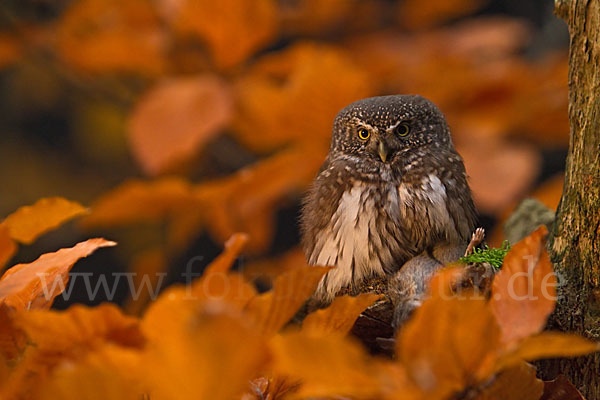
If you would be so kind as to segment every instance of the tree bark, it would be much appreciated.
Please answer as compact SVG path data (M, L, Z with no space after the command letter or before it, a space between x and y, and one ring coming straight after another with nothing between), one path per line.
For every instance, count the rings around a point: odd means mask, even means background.
M549 241L549 251L557 273L565 284L557 290L560 295L555 312L549 321L552 328L580 334L595 341L600 341L600 95L600 0L555 0L555 13L567 22L570 33L569 74L569 99L570 143L566 166L566 173L563 193ZM541 365L541 372L544 379L551 379L558 374L565 374L588 400L600 400L600 354L596 353L590 356L573 359L552 360Z

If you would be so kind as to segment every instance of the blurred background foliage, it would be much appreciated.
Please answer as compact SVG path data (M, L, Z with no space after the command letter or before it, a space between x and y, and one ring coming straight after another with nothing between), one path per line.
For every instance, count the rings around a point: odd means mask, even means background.
M568 141L567 100L567 59L568 35L562 22L552 15L552 1L480 0L218 0L3 0L0 9L0 217L42 197L61 195L91 207L88 216L42 238L32 246L23 246L10 264L32 261L39 254L66 246L94 234L117 240L120 246L78 263L73 271L101 273L132 271L143 273L168 272L167 282L179 281L187 267L198 273L221 249L221 243L237 230L251 234L247 253L239 263L245 275L266 286L275 275L302 262L297 221L302 194L315 175L327 151L333 117L346 104L367 96L413 92L432 99L447 116L457 149L463 155L478 208L491 245L503 242L501 224L522 197L535 196L554 210L562 192L562 174ZM126 303L132 313L140 310L148 299L128 300L125 290L117 290L113 301ZM70 301L90 303L76 288Z

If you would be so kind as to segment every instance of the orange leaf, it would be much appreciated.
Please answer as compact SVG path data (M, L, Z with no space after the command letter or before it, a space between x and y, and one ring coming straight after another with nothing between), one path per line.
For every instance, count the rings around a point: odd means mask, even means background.
M176 314L168 318L186 318L188 314L208 304L212 307L233 310L240 312L256 294L255 288L248 284L241 275L228 272L237 256L246 242L247 238L244 234L235 234L227 241L224 252L207 267L203 276L184 287L180 285L172 286L162 292L159 298L148 307L142 321L148 337L160 336L163 323L162 314ZM185 271L190 274L187 278L193 278L192 271Z
M224 240L236 232L246 232L249 236L248 250L256 252L265 250L272 240L274 225L274 211L290 193L297 193L303 190L313 179L322 161L322 157L304 147L295 147L281 152L243 169L230 177L198 185L197 190L198 197L202 199L206 205L208 217L206 221L212 233L219 240Z
M302 267L306 264L306 257L302 249L298 247L287 252L280 256L256 261L252 261L244 264L241 273L250 281L265 279L270 283L278 276L290 270Z
M301 192L310 183L322 162L322 157L310 151L309 147L296 147L280 152L273 156L243 169L228 177L195 185L178 178L166 178L151 182L131 181L120 186L98 199L92 207L90 215L83 219L84 226L89 227L119 225L144 221L158 221L167 220L170 224L171 245L179 246L206 224L212 235L219 241L224 241L237 232L246 232L249 236L248 250L254 252L262 251L271 243L274 228L273 213L282 201L292 194Z
M541 331L545 325L548 315L554 310L556 295L555 291L556 279L545 247L547 230L543 225L533 233L515 245L505 257L501 271L495 277L492 286L490 305L502 332L502 341L505 345L509 345L519 340Z
M448 282L447 275L455 276L454 269L435 276L431 283L432 296L424 302L422 306L415 311L414 315L401 330L397 339L396 347L399 358L413 382L425 392L440 398L461 390L470 384L485 379L491 375L496 359L497 347L499 343L500 331L485 299L481 297L475 297L467 293L450 296L444 288Z
M138 222L157 221L167 217L178 210L199 206L198 202L191 185L187 182L178 178L167 178L150 182L134 180L125 183L100 197L92 206L90 214L82 219L82 224L88 228L130 224Z
M115 304L106 303L95 307L89 307L81 305L74 305L64 311L42 310L21 311L16 314L15 322L26 334L30 341L34 343L38 352L56 353L61 357L68 355L77 356L83 349L90 350L105 343L136 349L140 349L144 347L146 341L141 332L139 321L135 318L124 315Z
M405 399L408 400L423 400L430 399L432 400L436 397L429 397L411 381L405 368L400 363L381 362L377 363L380 371L380 378L382 382L382 388L385 394L383 398L387 400Z
M290 271L276 278L274 284L272 291L256 297L250 301L247 311L249 315L255 322L257 326L257 330L267 336L272 335L279 331L293 316L307 299L312 295L322 277L329 269L324 267L303 266L305 267Z
M130 293L131 297L127 299L127 303L122 307L127 313L137 315L152 297L153 293L157 293L161 286L164 277L167 273L167 261L165 253L162 249L155 248L144 251L133 258L129 269L133 276L133 283L135 288L140 288L139 292L132 290ZM146 288L149 290L142 290Z
M7 270L0 279L0 303L18 309L49 308L55 297L65 290L69 277L68 273L72 267L79 259L87 256L99 248L115 246L115 242L97 238L81 242L71 248L65 248L53 253L44 254L32 263L26 264L19 264Z
M41 390L47 378L57 368L64 367L68 369L91 353L108 346L138 350L144 347L145 340L140 331L138 320L124 315L114 304L104 304L94 308L78 305L73 306L64 311L34 310L29 311L19 310L14 317L14 325L23 330L32 346L30 346L12 372L10 380L3 393L8 398L38 398L31 393Z
M14 322L13 317L15 310L13 310L4 304L0 302L0 364L5 360L9 361L15 359L23 350L26 343L25 336L22 330L17 327Z
M355 19L361 17L355 14L357 2L345 0L331 0L327 1L311 0L301 0L290 3L280 3L279 11L280 15L282 29L287 33L297 34L317 34L330 31L334 27L338 26L348 17Z
M520 363L509 369L500 372L490 385L484 388L482 393L477 396L475 400L539 400L544 390L544 385L542 381L536 378L536 369L532 366L521 361Z
M276 7L273 0L255 0L250 3L244 0L222 0L218 1L206 0L183 0L180 7L172 13L172 24L180 33L198 35L207 45L217 66L221 68L229 68L247 59L252 53L268 43L275 36L277 28Z
M586 400L583 396L573 385L568 379L568 378L561 374L553 380L544 382L544 393L540 400Z
M417 0L408 0L400 3L398 13L399 19L402 26L410 29L430 27L461 16L470 14L480 8L485 3L481 0L436 0L430 1L425 5Z
M360 314L382 296L379 295L366 293L355 297L347 296L337 297L326 309L318 310L310 314L304 319L302 327L303 331L312 334L321 335L334 334L345 335L351 330L354 323Z
M321 157L310 153L306 149L294 148L286 151L282 151L271 157L240 171L234 177L235 186L229 199L230 208L223 210L234 218L236 230L248 233L250 240L248 247L256 251L265 249L271 242L275 225L274 212L284 199L291 194L300 192L308 186L314 177L322 161Z
M45 400L53 400L57 399L66 400L102 400L106 399L117 400L127 400L144 399L144 389L141 383L142 373L141 369L142 363L139 351L107 345L97 350L88 354L80 360L60 364L55 367L48 379L36 382L37 390L39 394L37 398Z
M457 146L460 153L464 158L466 168L470 177L470 182L474 195L474 199L478 209L491 214L500 212L528 189L538 175L541 162L539 150L533 147L522 144L516 144L496 139L474 140L466 141ZM501 191L496 189L502 187Z
M376 377L377 370L362 347L350 339L330 336L314 337L301 332L294 332L277 336L272 339L272 347L274 355L274 369L276 373L298 379L302 382L297 395L302 398L345 396L350 396L354 398L374 398L379 390L379 383Z
M224 302L229 307L239 310L244 309L253 298L257 296L257 293L253 286L248 283L241 275L234 273L230 273L226 275L212 274L202 278L192 284L187 293L191 298L214 302Z
M41 199L31 206L24 206L5 218L1 225L6 228L12 238L22 243L30 244L37 238L44 233L56 228L65 222L71 219L86 213L86 209L78 203L70 201L60 197L53 197Z
M196 302L195 307L180 308L181 301L172 301L172 307L165 307L158 313L158 309L144 317L144 326L152 331L156 326L160 329L151 334L144 360L144 372L147 376L148 386L153 388L151 397L176 400L201 399L228 400L240 394L245 389L248 382L266 362L267 353L262 339L245 324L240 314L228 312L228 308L220 307L209 303L204 307Z
M140 99L129 120L129 138L134 155L146 173L153 175L163 172L195 155L199 149L220 133L230 120L232 113L232 100L228 87L217 76L205 75L189 78L172 79L161 83L153 88Z
M0 269L9 261L17 250L17 246L13 240L10 236L6 228L0 224Z
M1 356L0 358L0 387L4 387L5 386L10 374L9 367L6 362ZM2 390L0 390L1 394Z
M449 42L453 43L452 49L446 47L446 51L471 59L476 54L485 54L499 56L510 56L519 51L529 43L531 36L531 28L526 21L509 17L494 15L492 16L482 16L465 20L461 23L437 31L434 35L438 37L434 39L440 47ZM475 0L480 3L483 1Z
M150 305L145 314L143 320L144 327L149 337L160 336L163 323L162 314L175 314L169 318L186 318L188 314L192 313L200 307L205 307L223 308L232 311L241 312L256 294L254 287L247 283L241 275L228 272L247 239L244 234L236 234L227 242L225 251L207 267L202 277L192 282L188 282L187 286L172 286L163 292L157 300ZM192 271L185 271L190 274L189 278L193 278Z
M248 240L248 236L244 234L238 233L232 236L225 244L225 251L220 254L206 269L204 275L208 276L212 274L225 274L230 270L235 260L247 242Z
M544 182L531 193L530 197L535 198L552 210L556 210L559 204L563 191L564 182L565 178L564 173L559 173L550 178Z
M326 153L330 140L333 121L339 110L351 102L366 97L373 93L368 75L353 62L349 55L333 47L304 43L270 56L263 57L253 70L239 81L236 87L239 106L239 110L234 121L234 134L246 146L257 151L272 151L292 142L303 142L310 146L311 152L323 157Z
M569 147L568 90L568 75L569 65L567 52L560 52L556 54L551 53L542 58L531 70L529 81L531 88L525 92L521 87L522 98L518 105L516 118L519 123L518 130L524 132L524 135L542 146L555 147Z
M58 29L58 46L61 57L70 65L87 72L97 73L130 72L135 74L144 73L154 75L160 73L164 68L163 52L165 45L163 34L160 30L159 20L149 2L142 0L129 0L124 2L119 0L82 0L74 3L63 16Z
M191 284L186 290L189 298L214 301L215 300L222 301L235 308L241 311L256 295L256 290L239 274L229 272L235 260L248 240L247 235L238 233L233 235L225 244L225 250L213 261L207 266L202 277Z
M556 332L543 332L537 335L527 337L517 343L513 350L504 353L498 362L499 368L515 365L522 361L534 361L540 359L566 357L573 357L595 352L600 350L600 344L576 335Z

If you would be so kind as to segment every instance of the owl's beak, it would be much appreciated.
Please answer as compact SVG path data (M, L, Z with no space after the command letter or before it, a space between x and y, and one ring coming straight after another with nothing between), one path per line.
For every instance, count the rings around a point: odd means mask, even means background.
M386 162L390 152L390 150L383 141L379 141L378 148L378 153L382 162Z

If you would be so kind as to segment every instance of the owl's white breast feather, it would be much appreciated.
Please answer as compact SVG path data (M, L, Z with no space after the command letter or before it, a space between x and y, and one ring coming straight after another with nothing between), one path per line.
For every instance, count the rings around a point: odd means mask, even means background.
M337 267L327 274L327 278L322 280L318 289L328 297L333 297L337 291L341 288L370 276L380 276L384 274L383 267L378 259L371 259L368 252L371 247L369 240L369 229L375 230L376 211L373 199L368 196L368 190L363 182L357 182L350 190L343 193L337 209L326 228L317 234L315 249L308 262L314 265L328 265ZM396 191L391 189L391 193Z
M375 208L382 205L379 201L377 205L373 196L373 189L368 183L356 182L351 189L342 194L336 210L326 227L317 233L313 250L309 257L309 263L313 265L336 266L322 280L317 290L324 298L332 299L341 288L357 283L366 278L385 275L385 267L393 266L394 254L398 254L397 241L384 241L379 233L383 228L376 224L383 223L378 217L382 212L387 222L393 222L398 225L411 226L415 214L425 219L421 228L451 240L447 227L453 226L446 205L447 196L444 185L434 173L424 177L419 185L407 186L403 183L398 186L390 184L381 191L377 197L384 200L382 210ZM400 233L399 229L394 231Z

